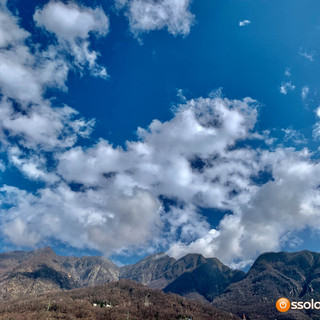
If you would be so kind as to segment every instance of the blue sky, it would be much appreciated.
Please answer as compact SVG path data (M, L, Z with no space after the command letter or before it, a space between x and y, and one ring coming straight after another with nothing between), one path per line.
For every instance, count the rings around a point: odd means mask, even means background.
M50 245L60 254L96 254L108 256L120 263L129 263L153 252L164 251L177 258L191 251L217 257L231 266L245 267L263 251L308 249L318 251L320 223L320 170L319 161L320 115L319 100L320 4L316 1L224 1L176 0L36 1L27 4L19 0L1 0L0 5L0 140L1 146L0 245L2 250L29 249Z

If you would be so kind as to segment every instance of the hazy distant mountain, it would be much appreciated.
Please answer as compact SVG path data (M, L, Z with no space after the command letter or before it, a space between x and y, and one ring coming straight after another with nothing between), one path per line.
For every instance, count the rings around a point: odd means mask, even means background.
M186 320L190 319L213 320L240 320L238 317L209 305L205 305L195 301L191 301L172 294L168 295L160 291L149 288L135 282L128 280L120 280L120 282L114 282L101 286L89 287L67 291L42 294L36 297L27 297L7 303L0 302L0 312L2 320L13 320L74 319L89 319L122 320L126 319L135 320L168 320L175 319Z
M214 305L234 312L240 315L244 313L247 315L247 319L261 319L265 320L274 319L320 319L320 311L308 312L308 314L294 310L281 314L275 309L275 302L281 297L285 297L292 301L298 301L314 299L320 302L320 254L307 251L303 251L295 253L267 253L260 255L249 271L246 277L241 281L230 285L225 292L214 300Z
M63 289L67 290L82 286L102 284L119 278L119 268L108 259L100 257L65 257L56 255L50 247L45 248L29 252L25 252L19 251L0 254L0 296L4 299L9 299L22 296L29 294L35 295L43 292Z

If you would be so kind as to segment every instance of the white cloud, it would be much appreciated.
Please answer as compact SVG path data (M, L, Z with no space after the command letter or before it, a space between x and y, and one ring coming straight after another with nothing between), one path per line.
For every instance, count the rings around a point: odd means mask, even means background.
M0 18L7 24L0 24L0 42L3 46L0 53L0 86L2 97L0 104L0 137L3 151L7 152L8 164L17 167L27 178L42 182L43 187L33 193L6 186L0 190L0 204L3 211L0 222L0 230L10 243L20 246L36 246L54 239L79 248L92 248L108 254L135 249L157 250L159 246L168 247L171 254L178 256L191 252L199 252L209 256L216 256L228 264L241 261L242 265L250 261L260 252L279 249L294 237L295 231L308 227L320 230L318 182L320 178L319 164L306 149L299 151L281 148L266 150L247 146L248 139L256 139L260 143L275 143L269 132L254 132L259 106L253 99L231 100L215 96L186 100L174 110L173 118L164 122L154 119L147 129L137 128L138 141L128 141L125 148L115 147L103 138L96 145L84 147L76 146L77 138L90 136L94 121L79 118L75 110L67 106L57 107L44 98L45 89L52 86L66 91L65 83L72 64L66 60L66 50L75 56L75 62L82 70L85 66L94 74L100 68L96 61L97 53L89 49L90 33L103 37L108 31L108 20L101 8L91 9L71 3L50 2L33 16L38 24L56 35L58 42L41 50L28 38L29 34L20 27L17 19L2 7ZM129 18L134 34L167 27L170 33L187 35L194 19L189 10L189 1L143 1L122 1ZM212 228L198 207L229 210L216 229ZM285 139L297 142L302 136L292 128L284 129ZM283 82L280 90L285 95L296 87L290 82ZM314 138L320 137L320 126L317 122L314 128ZM5 164L0 162L0 171L6 170ZM162 199L167 199L171 205L166 207ZM67 14L70 19L59 22ZM264 181L263 174L272 176Z
M292 74L290 68L286 68L285 73L285 74L287 77L291 77Z
M315 111L317 117L320 118L320 107L319 105Z
M109 30L109 20L102 9L100 8L93 9L79 6L73 2L66 4L52 0L41 9L35 10L34 19L38 26L43 28L55 34L61 46L75 57L75 62L80 69L83 69L86 65L94 76L102 77L106 77L107 75L105 68L97 64L98 52L89 49L90 44L89 37L90 33L96 36L105 36Z
M295 85L293 85L291 81L287 82L282 82L280 88L280 93L284 94L285 96L288 92L289 91L293 91L295 89Z
M302 100L304 100L308 97L310 90L311 89L307 86L304 86L301 91L301 96Z
M302 133L298 131L293 129L292 127L288 127L287 129L283 129L281 130L285 133L284 140L285 141L291 141L296 144L306 144L307 142L307 140Z
M239 21L239 26L242 27L246 26L247 25L251 24L251 21L246 19L246 20Z
M30 179L34 180L38 180L47 182L52 183L56 182L59 178L53 173L49 173L47 170L47 161L45 157L40 155L34 154L29 154L23 153L17 146L13 146L8 149L8 158L11 164L15 165L24 175Z
M313 127L313 137L316 141L317 140L320 138L320 122L316 122L314 126Z
M4 162L5 161L0 160L0 171L3 172L6 170L6 166Z
M1 27L0 32L0 47L3 48L7 47L8 45L12 45L12 43L20 43L24 41L29 35L29 33L24 30L20 29L17 25L17 19L10 15L4 9L4 12L0 12L0 23Z
M27 148L35 149L40 146L42 150L53 150L57 148L63 148L72 146L76 141L78 135L82 135L92 128L93 122L73 118L78 114L75 110L66 106L62 108L52 108L49 103L29 107L26 112L16 112L11 101L2 99L0 102L0 134L2 130L2 137L7 131L7 136L17 138L20 144Z
M307 60L311 62L315 61L314 60L314 52L309 52L305 50L302 48L300 48L299 51L299 55L303 57Z
M313 127L313 137L316 141L317 140L320 138L320 123L319 121L315 123ZM315 111L317 117L320 118L320 105Z
M189 35L190 29L194 22L194 16L189 9L191 0L161 0L157 1L151 0L115 0L116 4L118 8L125 8L129 21L131 32L137 36L141 33L167 28L170 33L174 35Z
M104 174L111 172L117 173L114 178L113 183L128 192L134 187L152 189L155 194L178 198L182 201L198 203L207 206L225 207L243 200L250 189L250 180L247 176L249 163L243 166L238 158L247 157L250 162L251 152L237 150L226 153L225 149L232 146L237 141L245 138L254 125L256 117L255 101L248 99L242 101L222 99L201 99L191 100L177 109L172 120L162 123L157 120L153 121L147 130L141 128L137 129L141 141L135 142L127 142L127 152L119 148L115 149L104 140L92 148L84 150L80 148L74 148L61 155L59 161L58 171L66 180L93 186L104 186L109 183ZM235 189L239 189L239 195L228 200L228 194ZM194 167L197 160L203 163L203 168L199 171ZM210 183L215 179L219 179L220 183ZM218 157L214 162L211 157Z
M189 244L179 242L171 246L169 253L175 256L180 256L188 252L200 252L207 256L216 256L226 263L231 264L238 260L249 263L261 252L279 250L293 231L302 230L307 227L319 229L320 225L320 216L318 210L320 202L320 193L318 189L318 183L320 175L320 168L319 163L313 163L310 158L311 154L304 150L298 153L292 149L278 149L273 152L265 151L261 154L261 161L272 170L273 181L268 182L260 187L246 204L239 206L235 213L227 215L222 219L218 228L211 230L206 234Z
M131 195L125 195L114 189L104 190L87 189L82 192L74 192L66 185L62 183L55 189L44 188L38 191L38 196L11 187L5 186L0 190L4 200L1 202L12 207L7 210L7 215L2 218L2 232L12 244L33 247L50 239L57 239L77 248L95 248L107 254L128 247L142 246L159 232L160 223L158 211L160 206L155 197L147 191L136 188Z
M39 51L35 45L28 46L26 43L29 37L29 33L20 28L18 19L11 14L5 7L1 7L0 12L0 42L0 90L3 95L14 99L19 103L25 105L32 103L41 103L43 94L47 86L65 89L65 82L67 78L69 68L63 58L60 57L54 47L52 46L43 51Z
M9 208L1 221L1 231L12 244L20 245L25 238L25 245L35 246L54 238L75 247L97 249L107 254L125 252L135 249L144 250L158 250L159 246L169 247L168 253L177 257L192 252L198 252L208 256L215 256L234 267L239 261L242 266L249 263L262 251L278 250L294 238L294 233L305 228L320 229L320 217L318 210L320 203L320 192L317 187L320 176L320 167L318 162L312 160L308 150L297 151L292 148L278 148L274 150L253 149L247 146L235 147L240 141L256 137L261 141L261 135L253 132L257 117L257 103L251 99L231 100L213 97L194 99L186 102L175 109L173 118L165 122L154 120L147 129L138 128L138 141L127 142L126 149L116 148L103 139L91 147L72 147L55 155L57 166L47 171L45 160L39 156L26 157L17 150L11 150L11 160L26 176L46 182L46 186L33 194L9 187L3 187L1 202ZM230 210L215 229L211 227L201 213L198 207ZM284 131L288 139L296 139L298 133L289 127ZM160 202L162 198L170 199L170 205L166 207ZM261 173L268 173L271 177L266 180L260 177Z
M67 89L65 83L71 66L56 46L51 45L42 50L30 40L28 33L19 26L19 20L9 12L4 4L0 8L0 31L0 91L2 95L0 102L0 137L2 148L8 148L15 138L14 144L18 144L24 148L33 149L40 149L48 151L72 146L77 140L78 136L88 136L94 123L95 122L77 118L77 112L73 109L66 106L58 108L53 107L51 101L44 99L43 95L48 87L54 87L63 90Z
M19 244L21 238L30 235L30 244L35 241L34 234L38 235L36 243L45 242L48 237L55 237L76 247L88 246L102 251L106 254L138 246L144 246L148 240L153 241L153 247L160 243L164 244L175 240L178 232L180 239L196 239L209 230L209 225L197 210L197 206L224 208L234 208L241 203L245 203L256 187L251 183L251 175L256 174L259 169L254 160L255 154L250 150L227 150L240 140L245 139L254 126L257 114L256 102L248 98L242 101L217 98L199 98L185 103L177 108L172 119L164 123L154 120L147 130L138 128L140 140L136 142L127 142L127 150L115 148L106 141L102 140L96 145L90 148L75 147L56 155L58 166L56 170L47 172L44 159L38 156L25 157L16 149L11 150L11 160L24 174L33 179L41 179L47 183L54 183L41 190L35 195L23 193L23 206L18 191L13 192L13 207L9 210L2 228L8 237L11 229L17 226L16 235L9 241ZM180 210L173 205L167 213L160 209L158 199L161 195L178 201L184 205ZM161 221L170 227L172 237L161 233ZM76 183L78 190L73 190L65 184ZM32 223L21 226L21 222L28 218ZM45 224L53 220L52 231ZM10 198L5 188L5 199ZM75 231L70 233L71 223Z

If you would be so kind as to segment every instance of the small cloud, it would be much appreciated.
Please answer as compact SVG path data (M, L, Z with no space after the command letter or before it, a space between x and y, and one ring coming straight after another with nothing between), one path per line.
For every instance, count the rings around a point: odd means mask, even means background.
M299 51L299 55L303 57L311 62L315 61L314 60L314 52L309 52L305 50L302 48L300 48Z
M287 82L282 82L280 88L280 93L284 94L285 96L288 92L289 91L293 91L295 89L295 85L293 85L291 81Z
M312 131L313 139L315 140L319 140L320 138L320 122L316 122L314 126L313 127L313 133Z
M318 118L320 118L320 106L318 106L318 107L315 111Z
M246 26L247 25L251 24L251 21L246 19L246 20L239 21L239 26L242 27Z
M291 127L290 127L286 129L282 129L285 135L284 136L284 140L287 141L291 141L296 144L305 144L307 143L307 139L305 138L303 134L296 130Z
M291 77L292 74L290 68L286 68L285 72L285 76L290 77Z
M124 14L128 17L131 32L138 37L140 34L155 30L167 29L169 33L173 34L174 36L178 35L187 36L190 32L191 27L194 25L195 17L190 10L190 0L181 0L177 1L167 0L156 1L144 0L115 0L116 8L120 10L124 9L126 13Z
M311 89L307 86L304 86L301 91L301 96L302 100L305 100L309 94L310 90Z
M0 162L0 172L4 172L6 169L6 167L3 161L1 159Z

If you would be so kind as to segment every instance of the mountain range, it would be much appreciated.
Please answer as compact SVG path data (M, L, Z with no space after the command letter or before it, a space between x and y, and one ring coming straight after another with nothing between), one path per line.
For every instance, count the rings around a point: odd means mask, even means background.
M320 301L320 254L308 251L300 251L302 252L288 253L284 252L276 253L266 253L259 256L252 266L243 280L232 284L218 297L214 298L213 305L238 314L248 314L247 319L261 319L265 320L274 319L290 319L294 320L315 319L320 319L320 310L308 310L304 311L292 310L282 314L276 310L275 303L279 298L284 297L291 301L316 301Z
M86 290L85 288L117 283L125 281L133 281L149 287L152 292L159 292L172 293L204 303L208 306L218 308L246 319L292 319L296 320L313 319L320 319L320 310L309 310L305 311L291 310L285 313L278 312L275 307L275 302L281 297L285 297L292 301L308 301L312 299L320 301L320 253L305 251L293 253L266 253L259 256L247 273L239 270L233 270L215 258L206 258L199 254L189 254L177 260L163 253L154 254L147 257L135 264L122 267L117 266L107 258L99 257L66 257L56 255L52 249L48 247L29 252L17 251L0 254L0 301L4 302L24 299L37 299L46 294L59 294L67 290Z

